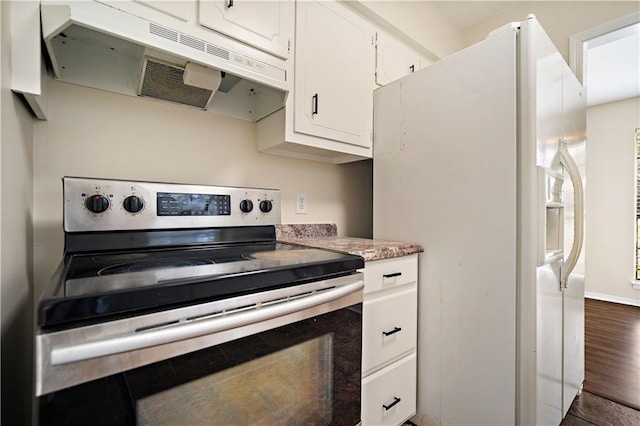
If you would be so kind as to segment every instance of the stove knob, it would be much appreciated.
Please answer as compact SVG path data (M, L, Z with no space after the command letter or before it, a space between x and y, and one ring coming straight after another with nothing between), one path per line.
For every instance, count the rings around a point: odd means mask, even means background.
M265 213L267 213L271 211L273 206L272 207L272 202L269 200L264 200L262 201L261 201L259 206L261 211Z
M101 213L106 211L109 207L110 203L108 198L102 195L98 194L93 195L89 196L85 199L85 207L90 211L94 213Z
M240 202L240 210L245 213L248 213L252 211L253 209L253 203L252 201L248 199L245 199Z
M123 206L125 210L131 213L138 213L143 209L144 205L144 200L140 197L133 195L126 197L123 203Z

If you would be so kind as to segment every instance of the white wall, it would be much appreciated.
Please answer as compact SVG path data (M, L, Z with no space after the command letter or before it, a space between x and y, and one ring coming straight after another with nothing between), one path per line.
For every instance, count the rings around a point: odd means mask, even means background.
M509 22L524 20L529 13L534 13L548 34L567 62L569 46L568 39L572 35L622 16L627 15L640 10L640 3L635 1L522 1L520 2L512 2L512 7L508 8L497 14L492 16L473 26L464 30L464 42L467 46L475 43L485 38L489 32Z
M621 302L640 304L640 291L633 289L630 283L635 273L635 129L640 127L640 97L590 107L587 112L587 178L585 194L586 212L586 232L585 259L586 265L585 292L621 298Z
M36 123L34 158L34 198L35 274L38 293L61 258L63 246L61 177L65 175L223 185L268 187L282 189L282 223L336 223L341 235L371 237L371 214L372 194L371 161L366 161L343 165L336 165L263 154L256 152L256 126L252 123L223 117L182 106L114 94L51 80L48 86L49 121ZM300 191L308 196L308 215L295 215L295 197Z
M0 55L1 70L0 99L0 133L1 139L0 162L0 234L1 238L0 273L1 324L2 342L1 368L2 392L1 423L8 425L27 425L31 423L32 394L33 313L32 244L32 208L33 190L32 147L33 135L32 118L23 101L9 89L11 75L9 34L11 23L9 17L10 3L2 1L0 5Z

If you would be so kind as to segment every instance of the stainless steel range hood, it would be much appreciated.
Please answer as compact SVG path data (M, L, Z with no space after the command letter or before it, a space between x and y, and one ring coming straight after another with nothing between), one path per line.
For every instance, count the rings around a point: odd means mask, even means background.
M290 85L286 80L285 61L214 32L195 26L184 25L176 29L147 20L107 5L95 2L63 1L42 1L41 14L43 36L56 79L63 81L127 95L145 97L182 104L245 120L256 121L283 107Z

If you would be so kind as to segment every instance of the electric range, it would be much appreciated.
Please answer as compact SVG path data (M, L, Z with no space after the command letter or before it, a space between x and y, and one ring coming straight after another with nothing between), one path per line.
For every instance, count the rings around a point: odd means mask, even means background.
M74 412L85 413L90 405L97 411L105 406L98 397L83 402L77 395L91 395L90 388L100 389L98 395L113 392L105 383L122 382L129 399L133 393L133 382L145 383L150 370L170 368L177 373L185 358L205 352L210 357L240 345L242 356L228 357L223 371L242 363L248 353L255 353L248 364L263 359L264 352L294 351L306 341L317 341L325 349L312 351L323 362L313 375L324 374L325 394L303 397L326 409L359 421L361 334L361 313L364 260L359 256L276 241L275 226L280 223L281 207L279 190L67 177L63 179L64 256L38 303L36 343L36 394L39 398L41 417L52 418L61 415L73 425ZM122 407L123 416L113 423L144 423L137 415ZM326 392L337 392L335 402L328 405ZM297 339L266 337L272 333ZM78 414L77 424L91 420ZM195 410L186 417L202 415L202 410ZM295 386L295 376L303 373L291 374L291 386ZM170 387L179 389L185 380Z

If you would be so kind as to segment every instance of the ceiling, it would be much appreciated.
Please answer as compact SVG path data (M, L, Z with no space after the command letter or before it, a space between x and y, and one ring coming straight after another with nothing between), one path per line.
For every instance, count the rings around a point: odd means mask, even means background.
M590 40L586 44L584 72L584 84L587 89L587 104L590 106L633 97L640 96L640 24L636 24ZM431 3L457 28L462 31L469 28L490 17L513 7L513 2L497 1L436 1Z

